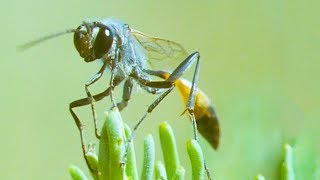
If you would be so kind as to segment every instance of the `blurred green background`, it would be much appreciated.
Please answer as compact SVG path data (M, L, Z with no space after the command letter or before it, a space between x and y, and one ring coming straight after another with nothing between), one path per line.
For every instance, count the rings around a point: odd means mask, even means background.
M201 143L212 174L218 179L252 179L257 173L262 173L269 179L277 179L278 174L279 160L284 142L309 144L311 152L319 153L318 137L319 133L320 71L320 48L319 1L248 1L153 1L110 1L106 0L92 1L67 1L61 0L49 1L31 0L23 1L13 0L2 3L1 10L1 76L1 150L0 179L69 179L68 168L70 164L76 164L85 169L78 131L67 107L71 101L85 96L84 84L100 67L95 63L85 63L80 57L73 46L73 35L69 34L38 45L24 52L17 52L15 46L41 36L69 28L76 28L84 19L91 18L101 19L113 16L125 21L132 27L146 33L179 42L190 52L197 50L201 52L201 75L199 85L213 101L221 121L222 136L220 148L216 152L201 138ZM178 92L174 91L146 120L136 134L135 143L138 162L141 162L143 137L150 133L158 138L158 126L161 121L169 121L173 127L178 140L182 163L187 167L187 177L190 177L189 160L186 155L185 142L193 137L191 124L186 116L180 117L183 107ZM147 107L156 97L151 95L136 92L129 106L122 114L125 121L132 127L144 113ZM94 143L93 125L89 107L77 110L84 120L88 130L85 136ZM110 108L110 101L108 97L104 102L97 104L101 125L104 117L104 111ZM92 92L97 92L108 86L108 76L92 88ZM162 152L158 149L159 159Z

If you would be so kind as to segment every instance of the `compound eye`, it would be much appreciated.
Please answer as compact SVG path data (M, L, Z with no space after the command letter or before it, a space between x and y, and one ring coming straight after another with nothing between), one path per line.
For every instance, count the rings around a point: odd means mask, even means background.
M74 44L77 50L80 54L81 56L82 49L82 45L81 47L82 41L82 36L84 36L80 33L79 29L80 30L82 26L80 26L76 29L78 30L74 33Z
M111 47L113 42L113 35L111 30L107 27L101 27L99 30L99 31L96 36L93 47L94 55L95 53L95 58L100 59L98 58L102 58L105 54L107 54Z

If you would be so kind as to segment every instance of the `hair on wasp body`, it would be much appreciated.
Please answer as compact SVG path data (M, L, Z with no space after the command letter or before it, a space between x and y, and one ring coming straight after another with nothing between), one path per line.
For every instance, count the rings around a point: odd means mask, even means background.
M114 18L111 18L100 21L89 21L83 22L77 29L71 29L44 37L19 47L25 49L52 38L69 33L74 33L74 44L76 49L85 62L91 62L97 60L101 60L103 64L98 71L86 82L84 86L87 96L81 99L76 100L70 103L69 108L71 114L78 128L80 133L82 149L87 163L89 163L85 155L87 150L83 132L83 123L74 111L75 108L83 106L90 105L92 111L95 128L95 134L99 139L99 134L97 128L97 117L94 106L95 102L99 101L108 96L110 96L112 104L122 110L127 106L131 98L133 86L137 85L147 92L160 95L149 106L146 112L133 128L133 132L126 145L125 159L129 144L132 140L134 133L150 112L151 113L176 86L178 88L186 105L186 109L193 123L194 137L198 141L197 131L216 149L218 147L220 134L219 123L215 112L209 100L203 92L197 88L197 84L199 77L200 65L200 56L199 52L194 52L190 54L179 44L173 41L163 39L146 35L136 30L132 29L126 24ZM100 79L106 70L111 70L111 75L108 88L101 92L96 94L90 92L89 87ZM193 64L196 64L195 72L191 83L181 78L185 73ZM117 102L113 96L113 92L118 85L124 81L122 99ZM167 65L174 61L180 61L179 65L174 67L170 73L162 66L156 66L157 62L162 62ZM160 77L162 80L154 80L155 77ZM207 171L208 177L210 179L209 171Z

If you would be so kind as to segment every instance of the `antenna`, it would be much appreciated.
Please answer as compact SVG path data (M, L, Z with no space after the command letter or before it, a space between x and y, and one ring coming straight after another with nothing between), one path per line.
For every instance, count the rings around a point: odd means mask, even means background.
M59 32L47 35L34 40L21 45L18 45L17 48L18 50L22 51L34 46L48 40L65 34L72 33L76 32L78 30L74 29L69 29L67 30L66 30Z

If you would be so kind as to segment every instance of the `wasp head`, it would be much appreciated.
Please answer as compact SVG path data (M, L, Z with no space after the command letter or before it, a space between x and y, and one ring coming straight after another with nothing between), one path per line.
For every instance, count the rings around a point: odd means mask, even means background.
M114 35L109 27L101 23L97 22L87 23L89 22L83 22L76 30L74 34L74 44L81 57L83 57L86 62L90 62L101 58L108 53L112 45Z

